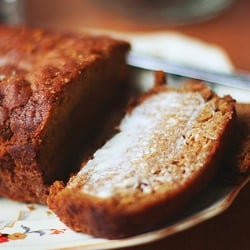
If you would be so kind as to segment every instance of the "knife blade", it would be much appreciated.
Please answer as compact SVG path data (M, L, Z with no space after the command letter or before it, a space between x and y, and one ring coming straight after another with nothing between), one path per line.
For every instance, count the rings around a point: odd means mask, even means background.
M128 54L127 61L127 65L134 67L153 71L158 70L162 70L169 74L201 80L206 82L213 83L233 88L250 91L250 74L234 73L223 73L211 71L199 68L173 62L159 57L137 53L137 52L132 51ZM250 102L250 95L249 100Z

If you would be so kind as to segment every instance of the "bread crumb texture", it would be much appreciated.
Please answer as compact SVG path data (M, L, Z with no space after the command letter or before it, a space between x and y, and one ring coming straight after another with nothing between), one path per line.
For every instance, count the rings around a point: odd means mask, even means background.
M199 92L186 92L188 93L170 91L154 95L147 99L139 106L126 116L120 126L120 132L110 140L100 149L95 153L94 158L85 165L74 180L70 183L69 187L82 186L83 192L102 197L108 197L138 192L144 194L150 194L156 192L163 187L171 189L175 186L180 185L193 175L192 174L204 166L213 146L220 137L226 121L231 119L232 112L225 112L226 103L223 99L213 98L206 102Z

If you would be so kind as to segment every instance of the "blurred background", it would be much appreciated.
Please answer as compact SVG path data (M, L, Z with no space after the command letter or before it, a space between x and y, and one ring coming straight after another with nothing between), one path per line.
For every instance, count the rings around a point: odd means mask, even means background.
M132 43L134 49L183 63L192 64L198 67L205 67L212 70L227 72L239 71L250 72L250 53L249 49L250 39L250 17L249 13L250 7L250 0L158 0L154 1L146 0L63 0L0 0L0 22L12 24L25 24L29 26L42 27L57 30L81 32L86 31L102 33L106 32L115 36L124 37ZM128 249L139 250L163 250L167 249L184 250L208 250L212 249L221 250L249 250L249 240L250 202L249 198L250 190L249 184L241 193L232 206L223 214L198 226L154 243Z
M250 31L249 33L250 19L249 14L250 4L250 0L158 0L154 1L146 0L118 0L114 1L110 0L35 0L0 0L0 18L1 22L15 23L23 23L28 25L37 26L60 30L69 30L80 31L88 29L107 30L138 33L161 32L175 32L218 46L224 50L237 69L250 71L250 57L248 53L248 45L250 41Z
M181 25L198 21L209 19L213 17L231 5L232 0L162 0L151 1L149 0L139 0L135 1L131 0L120 0L116 1L110 0L76 0L72 1L68 0L40 1L25 0L24 3L26 21L31 22L36 21L37 24L44 24L48 25L48 22L56 26L66 25L65 29L73 26L80 29L82 26L101 27L105 26L107 27L118 28L126 23L127 24L135 22L141 27L149 26L170 25Z

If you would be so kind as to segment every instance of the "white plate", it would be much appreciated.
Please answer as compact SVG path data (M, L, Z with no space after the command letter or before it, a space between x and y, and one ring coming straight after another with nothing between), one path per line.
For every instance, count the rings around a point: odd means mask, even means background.
M249 181L249 177L246 177L234 184L222 181L214 183L207 188L202 195L193 202L192 206L186 209L185 213L181 214L178 218L166 224L163 228L133 237L119 240L110 240L94 238L84 234L74 232L67 227L45 206L14 202L0 197L0 249L18 250L23 249L27 250L32 249L76 249L112 249L137 245L158 240L191 227L215 216L222 212L230 206L240 191ZM150 77L147 72L135 71L136 81L148 82Z
M18 250L23 249L27 250L32 249L76 249L112 249L143 244L150 242L155 241L173 234L182 231L218 215L230 206L242 188L248 183L249 179L246 177L236 184L232 184L224 182L217 183L211 186L194 202L192 206L187 209L179 218L169 223L164 227L160 229L133 237L119 240L110 240L94 238L90 236L80 233L75 233L58 220L58 218L45 206L20 203L15 202L2 198L0 200L0 214L1 218L0 223L0 249Z
M248 183L249 179L246 177L235 184L226 183L222 181L212 185L200 196L201 198L196 200L188 210L177 219L170 222L160 229L133 237L120 240L113 240L99 239L80 233L74 232L67 227L45 206L30 204L14 202L0 197L0 249L8 249L12 250L19 249L99 249L111 249L139 245L154 241L184 230L215 216L222 212L230 206L241 189ZM143 82L144 86L152 81L152 73L137 70L134 76L137 83ZM220 92L219 88L214 90ZM230 90L233 94L237 92ZM239 93L244 96L246 93ZM229 91L226 88L225 92Z

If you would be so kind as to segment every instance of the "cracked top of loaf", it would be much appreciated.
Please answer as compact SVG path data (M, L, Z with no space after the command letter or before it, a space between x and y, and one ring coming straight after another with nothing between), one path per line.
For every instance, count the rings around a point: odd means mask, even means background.
M57 97L63 90L65 86L80 75L83 71L87 71L90 66L100 58L106 57L117 48L123 53L128 50L129 46L126 42L114 40L105 36L98 36L62 34L51 33L40 29L31 29L23 27L14 27L0 26L0 127L0 144L12 140L21 144L35 136L42 130L48 116L50 108Z

